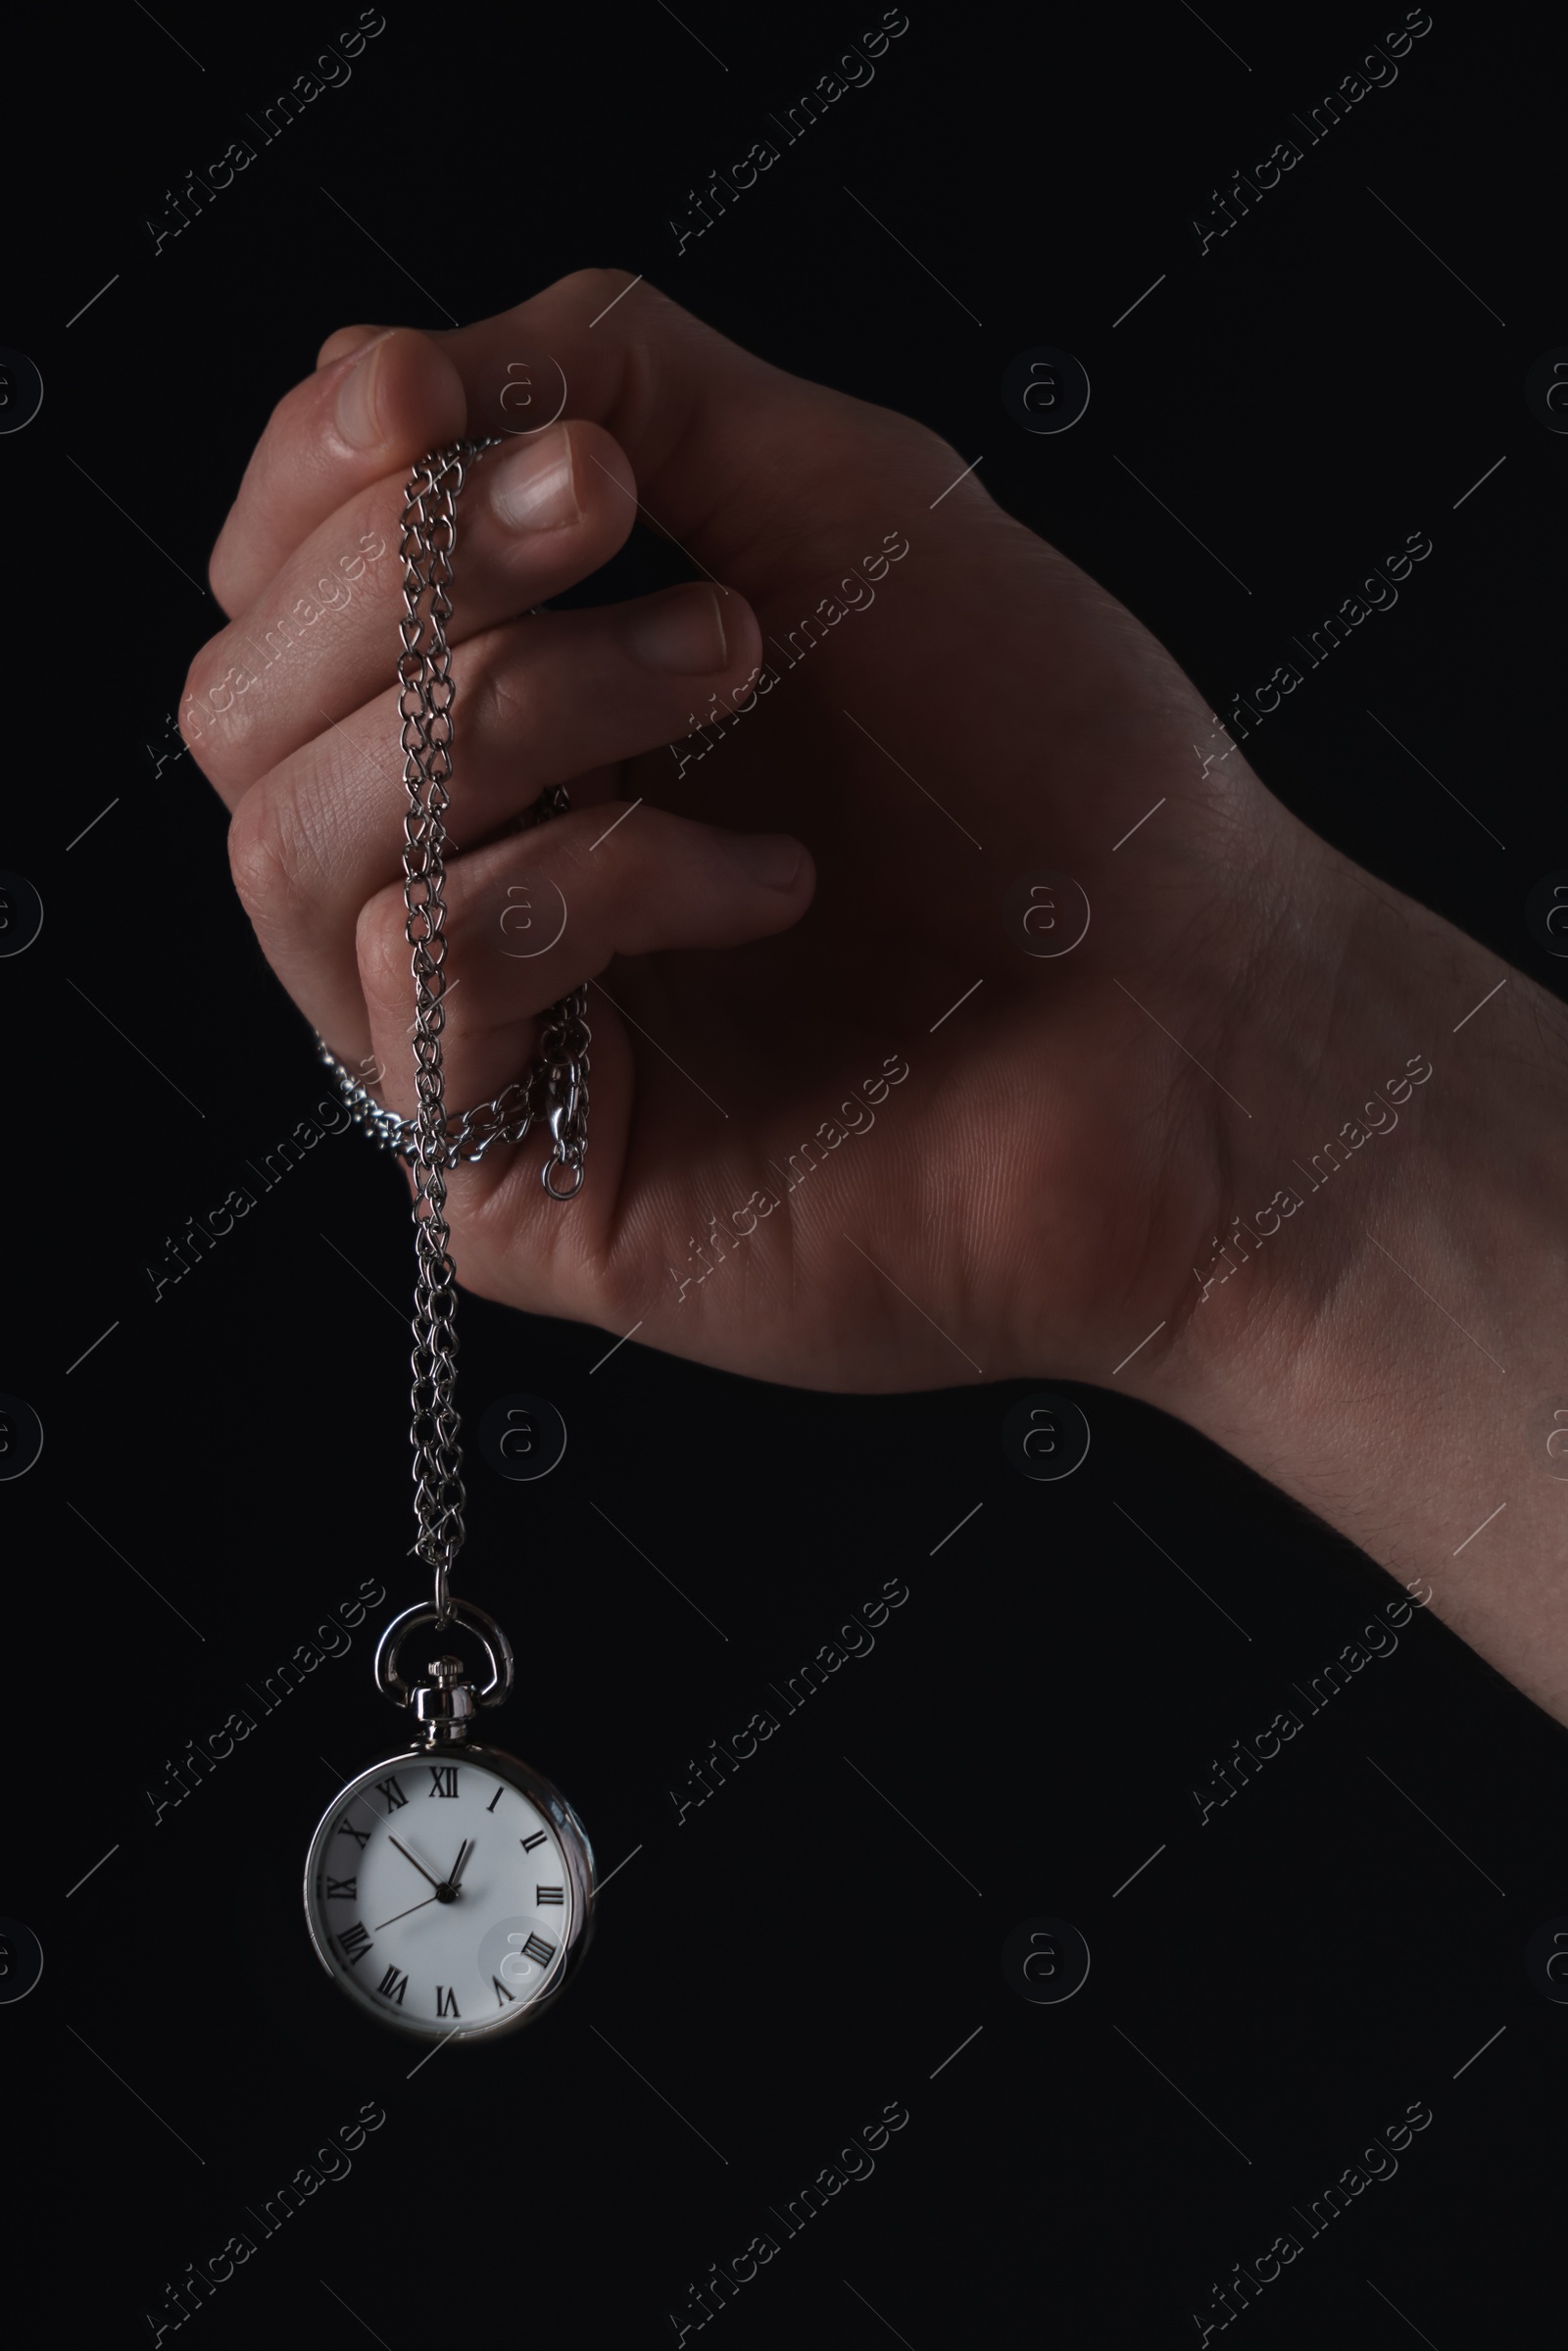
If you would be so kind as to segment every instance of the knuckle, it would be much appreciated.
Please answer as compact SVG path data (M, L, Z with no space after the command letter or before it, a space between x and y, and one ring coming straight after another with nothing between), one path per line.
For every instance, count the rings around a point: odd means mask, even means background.
M407 913L401 889L391 884L367 902L356 918L355 953L362 988L368 1004L395 1007L411 998L410 950L406 931Z
M523 628L506 627L489 629L463 647L455 662L460 692L467 703L468 722L475 736L486 745L514 748L526 742L529 725L538 713L538 696L529 657L532 651Z
M220 609L231 617L241 602L244 576L237 541L234 514L232 510L220 531L209 561L208 579L210 590Z
M606 906L615 900L625 864L621 858L608 860L597 853L597 843L628 814L633 803L617 798L577 811L556 828L558 839L553 845L557 868L556 878L569 904ZM638 846L642 854L639 862L646 868L650 850L651 826Z
M192 660L180 695L179 721L182 738L206 770L212 771L218 747L218 719L233 703L232 670L226 671L220 658L224 639L221 634L205 644Z
M236 646L231 632L223 631L201 649L192 664L180 700L181 732L208 776L220 785L247 780L248 760L245 746L254 729L259 698L251 692L257 683L253 667L243 657L235 659Z
M564 294L586 297L609 296L624 289L627 280L636 276L630 269L589 266L567 273L557 282L557 289Z
M300 870L297 843L284 800L262 784L247 792L231 819L228 836L229 865L236 892L258 935L265 940L297 929L308 904Z

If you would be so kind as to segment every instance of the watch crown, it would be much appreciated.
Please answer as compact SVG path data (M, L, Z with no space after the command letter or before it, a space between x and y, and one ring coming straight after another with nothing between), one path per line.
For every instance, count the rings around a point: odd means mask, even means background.
M469 1672L461 1659L447 1654L430 1661L426 1669L431 1681L414 1690L413 1703L421 1742L426 1745L457 1743L466 1739L477 1711L477 1702Z

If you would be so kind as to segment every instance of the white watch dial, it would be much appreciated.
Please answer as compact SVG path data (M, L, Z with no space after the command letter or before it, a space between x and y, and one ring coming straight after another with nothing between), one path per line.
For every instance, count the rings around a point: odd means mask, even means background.
M306 1896L315 1942L329 1970L356 1998L396 2026L432 2036L478 2033L514 2021L558 1978L576 1921L573 1882L558 1831L530 1798L472 1753L410 1753L372 1767L349 1785L318 1830L308 1864Z

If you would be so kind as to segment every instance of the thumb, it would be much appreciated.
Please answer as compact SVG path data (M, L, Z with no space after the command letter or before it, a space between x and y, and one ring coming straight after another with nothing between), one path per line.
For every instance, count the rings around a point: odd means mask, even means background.
M911 477L935 498L963 464L947 443L912 419L790 374L744 350L647 283L611 269L573 272L506 314L431 338L455 365L466 392L470 434L541 430L559 415L593 418L613 433L634 466L641 518L681 546L722 585L734 585L755 603L787 577L839 564L848 531L873 522L878 536L909 507ZM963 494L991 503L971 480Z

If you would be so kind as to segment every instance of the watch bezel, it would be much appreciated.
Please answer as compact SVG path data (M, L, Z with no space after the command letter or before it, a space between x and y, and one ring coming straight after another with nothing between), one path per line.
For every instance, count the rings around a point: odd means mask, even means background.
M417 1739L366 1767L343 1786L319 1819L308 1848L302 1894L305 1920L313 1950L323 1970L353 2007L407 2042L416 2040L432 2046L487 2043L524 2029L553 2007L576 1974L591 1938L597 1883L594 1856L587 1833L571 1804L544 1775L507 1751L476 1740L434 1748ZM407 1765L412 1757L431 1761L437 1757L454 1762L471 1761L521 1793L550 1824L562 1847L571 1886L571 1920L543 1989L495 2021L451 2027L415 2022L381 2005L358 1986L327 1948L324 1925L318 1920L313 1901L313 1886L324 1838L332 1832L344 1806L369 1779Z

